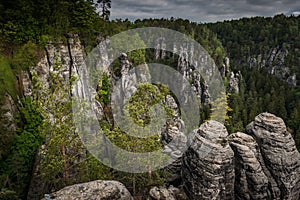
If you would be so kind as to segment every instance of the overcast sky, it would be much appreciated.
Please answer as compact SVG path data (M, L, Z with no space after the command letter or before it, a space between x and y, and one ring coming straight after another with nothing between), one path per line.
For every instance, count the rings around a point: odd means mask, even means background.
M298 15L300 12L300 0L112 0L111 19L119 18L133 20L147 18L169 18L171 17L188 19L197 22L213 22L255 16L272 16L281 13L289 15L292 14Z

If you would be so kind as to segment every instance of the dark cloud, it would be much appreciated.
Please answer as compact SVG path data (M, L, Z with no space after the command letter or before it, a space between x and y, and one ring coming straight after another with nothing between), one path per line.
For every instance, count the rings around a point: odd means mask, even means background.
M272 0L274 1L266 0L224 0L112 0L111 19L121 18L123 19L127 18L131 20L147 18L167 18L174 17L190 19L191 21L204 22L213 22L239 18L243 17L260 16L272 16L280 13L289 14L300 11L300 0Z

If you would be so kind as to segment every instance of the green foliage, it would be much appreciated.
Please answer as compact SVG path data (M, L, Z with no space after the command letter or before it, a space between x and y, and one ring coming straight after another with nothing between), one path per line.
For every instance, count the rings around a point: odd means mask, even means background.
M73 79L65 80L58 74L60 73L50 72L49 88L44 88L37 101L38 106L39 104L39 109L44 119L40 129L41 130L41 134L45 136L46 140L45 147L41 150L44 152L40 154L40 168L41 174L38 175L43 179L45 183L51 183L52 187L47 189L51 190L57 190L67 185L74 183L77 179L70 179L69 171L77 172L73 175L76 177L79 172L79 167L76 163L83 152L83 147L80 138L75 132L75 128L73 124L72 102L70 98L69 91L71 87ZM61 72L62 67L61 63L56 62L53 67L57 72ZM37 83L39 80L37 77L36 79Z
M0 33L2 41L7 44L22 44L28 41L33 41L37 42L40 41L40 37L44 35L49 35L55 38L59 38L72 31L80 32L81 35L86 39L85 42L90 42L89 37L95 38L94 34L96 33L102 23L101 18L97 13L92 1L84 0L75 1L71 0L54 1L50 0L17 0L12 3L8 1L0 3L0 7L1 23L1 28Z
M0 103L5 93L9 93L13 98L16 98L17 90L16 85L16 81L17 81L13 71L11 69L9 60L3 56L0 55Z
M298 149L300 145L299 126L300 125L299 118L299 86L293 87L288 85L283 81L269 74L267 67L277 63L266 63L266 68L258 66L249 69L249 58L257 58L259 54L263 59L269 58L269 51L275 48L279 48L288 51L288 55L285 57L284 66L289 68L290 72L286 76L292 75L294 72L299 80L300 68L295 67L299 62L300 54L299 48L300 34L299 29L300 17L286 16L281 14L274 17L257 17L207 24L206 26L218 35L231 60L230 64L231 68L234 72L240 71L243 76L239 86L240 90L239 94L234 94L229 97L229 106L233 109L230 113L231 118L227 127L229 132L244 131L247 124L254 120L255 116L262 112L269 112L283 118L295 138Z
M25 198L27 191L31 178L31 173L33 169L36 154L40 145L42 144L44 137L40 133L39 127L42 122L42 118L38 110L36 105L28 98L23 100L23 105L20 109L19 123L21 123L21 128L18 129L18 134L15 139L11 146L9 155L6 159L1 161L0 170L3 174L1 178L5 179L0 186L2 188L9 187L10 190L14 191L20 197Z
M21 198L18 198L18 194L17 196L16 192L9 190L5 188L2 188L0 192L0 199L5 200L18 200Z
M132 136L140 133L138 131L132 129L133 125L136 125L143 128L144 131L148 129L147 125L151 122L150 109L153 106L157 104L161 104L167 94L171 93L165 85L159 85L155 86L148 83L144 83L139 85L137 90L132 97L128 100L124 109L125 116L133 120L127 121L123 125L128 128L127 132L122 131L119 127L112 128L108 123L102 120L101 125L105 135L113 144L126 151L140 153L153 152L162 148L159 134L154 134L145 138L143 138ZM111 169L110 178L121 181L123 183L135 194L149 188L154 185L158 185L164 183L165 179L161 171L153 172L150 168L148 173L134 174L121 172ZM112 156L112 159L116 160L125 166L122 167L127 167L134 164L125 159L124 161L125 156L120 153ZM166 117L173 117L173 112L168 106L162 106L166 113ZM101 179L105 179L109 177L97 172ZM157 157L157 165L161 164L159 154ZM95 167L102 169L101 163ZM99 80L103 81L103 77ZM99 87L100 91L101 87Z
M14 65L16 69L25 70L27 71L35 66L37 66L36 65L38 61L38 50L37 45L30 41L28 42L18 49L16 51L14 55L13 61L13 65Z
M98 84L98 89L97 94L98 96L96 98L105 105L108 105L106 104L110 103L110 97L111 89L110 78L108 74L107 73L103 73L105 74L100 75L100 78Z
M132 118L137 125L145 127L146 125L150 123L150 107L151 107L156 104L161 103L163 99L164 99L166 94L160 92L158 88L152 85L147 83L142 83L144 84L140 84L137 90L133 96L129 100L126 108L128 111L129 116ZM169 118L171 114L169 112ZM164 108L167 109L166 105Z
M133 36L125 32L123 32L118 35L118 37L113 37L111 41L111 46L115 48L114 49L110 49L111 53L116 52L127 53L129 60L133 62L134 66L135 64L136 66L145 62L145 49L146 47L144 42L136 32Z
M225 124L226 125L228 125L228 121L229 121L231 117L228 113L232 111L232 108L229 107L228 101L230 94L222 93L219 98L218 98L211 102L211 107L212 114L211 112L210 119L212 119L218 121Z
M139 138L131 136L130 137L130 133L126 133L122 131L118 127L111 131L107 130L106 129L105 134L112 143L117 146L126 151L131 152L140 153L151 152L152 154L157 150L161 150L162 146L159 135L155 135L145 138ZM135 194L150 188L151 186L164 184L165 178L163 175L162 171L155 171L154 173L150 167L148 173L144 173L136 174L126 173L118 171L114 171L112 178L119 181L123 183ZM127 167L135 164L126 160L126 155L119 154L115 155L114 159L118 160L118 163L125 166L117 166L120 167ZM157 163L158 167L160 163L160 159L165 159L157 155ZM147 160L144 161L147 162Z

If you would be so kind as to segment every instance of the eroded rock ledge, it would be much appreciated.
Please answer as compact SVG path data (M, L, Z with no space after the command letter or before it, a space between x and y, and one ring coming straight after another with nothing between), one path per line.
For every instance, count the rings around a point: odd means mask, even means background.
M131 200L133 199L131 195L124 185L119 182L115 181L106 181L99 180L90 182L86 183L78 184L72 186L66 187L50 195L45 195L45 198L42 200L49 200L47 199L56 200L90 200L94 199L105 200L111 200L115 199L122 200Z

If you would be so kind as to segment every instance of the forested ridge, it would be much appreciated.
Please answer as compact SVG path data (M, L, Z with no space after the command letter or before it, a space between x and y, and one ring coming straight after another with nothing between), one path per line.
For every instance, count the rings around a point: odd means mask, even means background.
M231 116L230 124L228 128L233 131L240 130L244 127L259 113L268 111L275 114L283 118L292 133L294 134L298 148L300 145L300 123L299 119L300 103L300 89L299 84L300 70L299 66L300 62L300 32L299 27L300 21L300 17L288 16L281 14L274 17L264 17L244 18L239 20L227 21L220 23L208 24L208 26L218 37L222 42L227 54L230 58L230 63L231 69L235 72L241 71L243 78L239 84L240 94L232 94L230 100L230 105L233 109ZM251 59L261 57L267 59L274 49L287 51L288 52L282 64L283 69L285 67L289 69L289 75L295 74L297 78L297 82L296 86L289 85L286 81L288 74L280 75L273 75L269 74L271 66L266 65L262 67L261 65L251 66ZM276 65L279 60L275 60L274 62L268 65Z
M21 81L22 71L31 71L45 55L45 47L50 40L53 44L67 44L70 35L78 34L86 55L104 38L121 32L130 29L142 27L160 27L172 29L185 34L199 42L208 52L221 70L227 56L230 61L230 68L223 78L227 88L228 109L226 125L228 132L232 133L244 130L247 124L253 120L255 116L262 112L268 112L273 113L282 118L295 139L298 149L300 149L300 88L299 84L300 74L300 16L286 16L282 14L271 17L258 17L213 23L198 23L178 18L162 19L145 19L132 22L126 19L120 19L109 21L109 10L113 3L109 0L96 1L88 0L17 0L17 1L0 1L0 114L5 113L7 108L2 107L7 101L6 95L11 96L16 105L15 119L17 126L15 131L8 129L8 123L1 115L0 122L0 199L26 199L32 177L36 155L41 145L50 142L49 149L49 163L42 163L41 167L45 170L44 178L50 193L67 185L99 179L112 179L121 181L129 188L132 193L142 195L148 187L165 183L167 179L163 171L150 172L149 174L132 174L115 171L98 162L91 154L87 154L86 159L78 165L72 165L78 157L71 148L84 149L81 143L74 139L71 144L66 142L66 138L74 137L64 132L67 128L74 132L75 128L70 128L72 115L68 113L71 105L63 102L54 102L53 96L43 99L25 97ZM156 137L149 141L136 141L128 137L116 127L112 129L109 124L109 118L101 121L101 125L106 128L108 136L117 144L125 149L133 150L137 144L143 147L143 151L150 151L160 147ZM270 73L271 62L263 66L258 63L258 57L267 60L273 50L287 52L283 62L279 65L289 69L283 76ZM109 115L110 90L111 84L105 73L99 82L98 99ZM154 61L152 49L145 52L132 52L128 54L130 61L136 65L145 61L150 62ZM50 120L45 117L41 103L49 105L50 109L55 109L57 104L63 105L61 109L57 111L58 122L52 130ZM229 83L231 72L236 73L240 72L238 84L239 89L238 93L230 92ZM62 93L67 96L64 90L66 86L53 78L51 93ZM143 104L133 104L132 110L135 120L139 120L138 113L145 108ZM169 52L165 59L159 62L175 67L177 63ZM137 96L133 96L131 100L150 101L145 94L137 92ZM148 91L155 94L156 88L147 84L141 86L140 91ZM286 80L295 73L297 80L296 86L289 84ZM206 106L201 116L204 122L209 116L208 107ZM71 167L64 166L66 157L64 148L70 148L69 156L67 162ZM159 85L158 89L165 95L171 92ZM119 72L119 63L114 63L116 76ZM53 140L48 138L50 128L53 132ZM154 101L160 101L164 97L158 96ZM66 118L70 119L68 123L61 123ZM75 177L69 177L67 173L73 173ZM255 64L251 65L253 59L257 60ZM35 86L40 87L38 80ZM61 63L56 63L58 68ZM146 123L145 120L138 123ZM34 76L30 79L35 80Z

